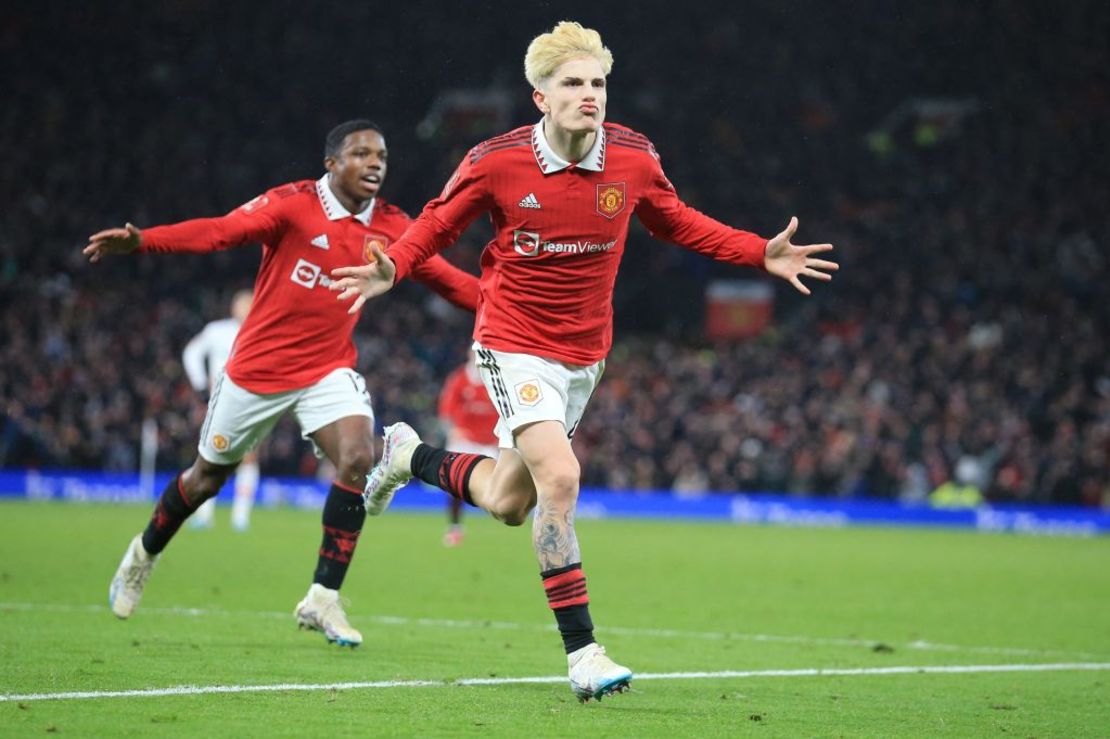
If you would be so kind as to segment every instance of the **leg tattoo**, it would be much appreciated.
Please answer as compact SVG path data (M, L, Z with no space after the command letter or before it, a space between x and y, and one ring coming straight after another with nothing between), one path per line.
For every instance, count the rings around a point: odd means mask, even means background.
M574 527L574 513L573 506L562 512L541 500L536 505L533 524L533 543L542 572L567 566L582 561Z

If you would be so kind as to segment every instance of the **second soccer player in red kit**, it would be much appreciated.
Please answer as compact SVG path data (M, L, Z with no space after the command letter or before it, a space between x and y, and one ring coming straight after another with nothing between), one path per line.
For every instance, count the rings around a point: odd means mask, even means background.
M131 541L110 587L109 599L114 615L127 619L137 606L156 560L181 525L205 500L214 497L245 456L288 410L294 414L305 436L338 470L323 509L323 538L311 587L293 613L301 626L323 632L329 641L351 647L362 643L361 634L350 625L337 594L354 553L366 514L361 501L367 474L373 461L373 411L364 378L355 370L356 352L351 336L358 318L336 302L328 290L330 269L366 259L402 236L412 219L377 195L387 171L387 148L380 127L365 119L337 125L326 137L323 177L275 187L226 215L143 229L128 225L94 233L84 251L94 263L107 254L146 253L203 253L261 241L263 250L252 307L237 336L225 370L212 389L195 463L175 476L161 496L146 529ZM414 276L460 307L474 311L478 295L477 279L437 258L417 266Z
M498 439L494 431L499 419L499 415L478 372L474 354L471 349L467 362L450 373L445 381L439 397L438 416L444 428L446 446L453 451L492 457L497 455ZM462 516L462 499L453 496L448 498L450 527L443 539L444 545L450 547L458 546L463 541Z
M437 199L429 203L407 234L387 250L377 250L372 264L334 270L339 298L355 298L352 310L411 274L415 264L449 245L476 216L489 211L497 233L482 253L481 295L474 334L479 370L501 416L497 428L501 451L496 461L479 455L455 453L425 445L403 422L387 428L382 459L369 476L366 494L368 514L381 513L399 487L413 475L485 510L509 525L521 525L534 508L532 538L546 595L563 639L572 689L582 701L625 689L633 674L612 660L594 640L586 582L574 521L581 472L569 441L601 376L612 339L612 294L633 212L655 236L730 264L761 268L809 294L800 277L827 280L838 265L814 256L833 248L828 244L801 246L790 243L798 220L770 240L726 226L686 206L677 196L649 139L625 127L604 122L612 57L596 31L566 21L531 41L525 57L525 73L542 120L480 144L469 152Z

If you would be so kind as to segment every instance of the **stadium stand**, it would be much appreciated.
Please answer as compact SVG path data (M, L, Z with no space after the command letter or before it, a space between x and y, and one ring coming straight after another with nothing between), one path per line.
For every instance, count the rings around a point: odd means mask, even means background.
M788 492L795 495L923 498L971 460L987 500L1110 506L1110 310L1106 306L1110 181L1096 154L1110 137L1110 82L1101 49L1110 33L1110 12L1098 2L1057 5L943 2L896 8L874 0L846 13L822 3L752 3L749 25L716 21L715 3L698 3L665 50L637 41L636 30L666 21L650 7L607 8L605 18L581 17L602 29L615 54L609 117L651 136L683 199L727 222L771 235L794 213L803 222L799 242L832 240L842 272L809 300L777 286L774 324L755 340L708 342L702 334L704 286L710 278L744 276L633 231L616 296L618 344L576 439L586 484L650 490ZM372 8L246 4L193 1L131 13L129 2L106 7L16 9L0 38L0 64L15 70L0 121L6 164L0 195L7 206L0 235L0 466L135 470L142 418L158 420L160 468L189 463L204 410L179 367L180 346L254 277L258 248L194 258L137 257L87 266L79 254L88 233L129 220L141 226L227 211L276 183L319 176L321 135L337 121L364 114L384 123L394 155L386 195L413 213L438 190L467 146L491 132L449 121L419 126L441 90L510 90L507 119L522 124L535 118L512 50L552 21L542 9L522 10L512 24L484 23L464 7L419 17L426 38L454 39L433 50L406 43L403 30L417 9L399 9L395 28L374 29ZM389 295L375 309L389 320L362 320L359 367L369 382L380 422L403 418L433 429L440 382L466 353L468 320L413 288ZM282 424L262 450L266 474L313 474L316 462L292 424ZM479 224L447 256L475 270L484 231ZM132 28L126 43L100 43L106 29ZM886 31L883 14L912 16Z

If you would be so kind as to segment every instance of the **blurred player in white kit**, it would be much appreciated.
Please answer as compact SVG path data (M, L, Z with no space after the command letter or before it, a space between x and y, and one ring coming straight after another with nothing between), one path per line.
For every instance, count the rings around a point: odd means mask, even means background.
M238 332L250 309L253 298L252 290L240 290L234 294L230 308L230 317L210 322L195 336L190 340L183 351L182 360L185 371L192 387L200 393L210 394L231 355ZM244 532L249 528L251 511L259 482L260 474L257 451L251 450L245 454L234 475L234 494L231 515L231 525L237 531ZM212 498L203 503L192 517L191 522L194 528L210 528L213 524L216 499Z

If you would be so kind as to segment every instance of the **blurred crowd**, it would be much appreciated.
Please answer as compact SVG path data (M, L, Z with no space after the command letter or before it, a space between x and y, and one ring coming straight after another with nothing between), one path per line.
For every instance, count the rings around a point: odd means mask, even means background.
M1107 301L1110 178L1098 154L1110 136L1110 10L1103 4L928 3L910 7L863 1L851 15L817 2L768 2L735 9L726 2L695 4L665 49L638 41L672 21L648 7L593 9L574 16L601 29L617 60L611 80L609 117L651 136L683 199L727 222L771 236L795 213L802 219L798 242L834 241L842 273L804 299L776 285L775 320L762 336L742 342L710 342L702 334L704 283L714 277L752 277L650 239L638 226L631 235L615 300L618 339L599 389L575 438L587 484L627 488L919 498L958 474L992 500L1110 506L1110 312ZM129 220L142 226L225 212L275 184L319 175L323 134L337 121L365 115L383 122L392 152L385 195L413 213L438 190L467 146L494 132L489 117L428 117L446 91L494 91L512 103L491 118L504 126L536 119L519 66L527 40L573 9L518 8L493 25L483 20L497 4L423 12L417 4L387 11L362 7L231 4L185 0L161 8L18 9L0 35L0 63L15 70L0 118L0 143L8 164L0 192L6 206L0 233L0 466L136 470L142 419L158 421L158 466L176 468L192 460L206 401L190 390L180 365L180 349L205 322L225 315L230 294L254 280L258 246L213 255L132 257L89 267L78 254L89 232ZM412 285L377 302L356 336L380 424L404 417L431 434L441 379L465 356L470 320ZM288 419L262 447L263 474L314 474L317 462ZM489 226L478 223L447 256L472 271ZM99 44L103 30L133 28L127 44Z

